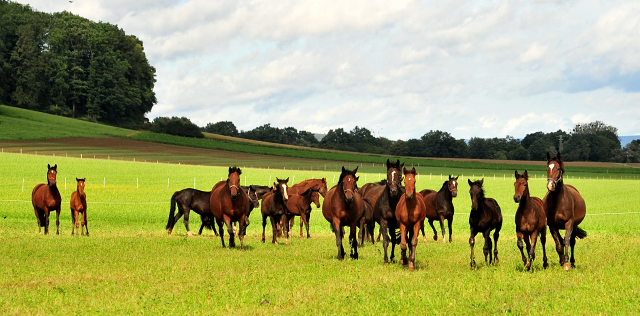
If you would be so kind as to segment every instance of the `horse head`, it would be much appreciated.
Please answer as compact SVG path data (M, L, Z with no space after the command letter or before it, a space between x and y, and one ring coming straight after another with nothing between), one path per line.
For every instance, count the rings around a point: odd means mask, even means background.
M416 172L415 167L411 170L407 170L407 169L403 167L404 181L406 192L405 191L405 196L407 200L411 200L413 197L415 193Z
M526 170L525 170L524 174L520 175L516 169L515 174L515 178L516 180L514 184L515 189L514 200L517 203L519 203L521 199L525 194L526 189L528 186L528 174Z
M448 188L452 195L452 197L457 197L457 191L458 181L457 183L458 177L453 178L451 175L449 175Z
M255 208L259 208L260 207L259 196L258 198L256 187L255 189L253 185L251 185L248 187L248 191L247 193L251 202L253 207Z
M319 190L318 193L324 197L325 197L326 194L328 190L326 178L322 178L321 181L322 185Z
M389 158L387 161L387 180L386 184L389 188L391 197L396 198L394 197L398 197L399 187L403 179L400 173L404 167L404 163L400 164L400 161L398 160L394 163L389 161Z
M289 180L289 178L283 180L276 178L277 182L278 183L274 182L274 188L280 193L283 198L284 202L288 202L288 188L287 184Z
M84 195L84 191L85 183L86 178L80 179L76 178L77 184L77 188L78 194L83 195Z
M352 171L344 168L344 165L342 168L342 172L339 179L339 184L340 184L344 194L346 203L352 203L354 195L357 190L357 181L356 174L358 167L357 167Z
M561 158L561 154L558 152L555 158L550 155L548 151L547 154L547 187L549 191L554 191L557 185L557 183L562 181L562 177L565 171L564 168L564 164Z
M227 184L231 193L231 198L234 199L237 197L240 192L241 188L240 187L240 181L241 169L237 167L229 167L229 173L228 177Z
M320 195L318 190L313 190L311 198L311 200L316 206L316 208L320 208L321 206L319 199L319 195Z
M48 170L47 174L48 184L50 186L52 186L56 185L57 169L57 164L52 167L48 164Z
M484 191L482 187L484 179L483 177L483 179L472 182L469 178L468 181L470 188L470 192L472 203L472 211L473 211L477 210L484 197Z

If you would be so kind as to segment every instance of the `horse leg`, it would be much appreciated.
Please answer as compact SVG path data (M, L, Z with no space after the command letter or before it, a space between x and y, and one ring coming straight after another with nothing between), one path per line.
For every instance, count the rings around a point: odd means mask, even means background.
M570 263L572 268L576 267L575 266L574 249L574 248L576 241L576 237L573 233L571 236L570 242L571 252Z
M548 265L546 251L545 247L546 241L546 236L547 228L545 224L542 229L540 233L540 240L542 245L543 251L543 268L547 269Z
M290 245L288 240L290 236L289 226L289 222L287 219L286 212L281 216L281 220L284 224L283 229L284 227L285 237L285 241L287 246L289 247Z
M243 250L244 250L243 242L245 234L246 234L246 228L244 228L246 216L242 216L239 221L239 237L241 245L240 249Z
M453 218L452 217L448 219L447 220L449 232L449 242L452 243L452 222Z
M425 242L426 244L427 241L424 229L424 219L420 224L420 230L422 234L423 238L423 242Z
M391 227L393 228L390 230L391 240L391 252L390 259L393 263L393 261L395 257L395 247L398 242L396 234L396 229L395 227ZM394 220L396 219L391 219Z
M432 229L434 234L433 237L434 241L438 241L437 240L438 237L437 232L433 224L433 220L429 219L429 223Z
M490 233L490 229L486 230L488 231L483 232L483 237L485 241L483 248L483 251L486 265L489 266L493 261L493 257L491 252L492 248L492 245Z
M440 214L439 215L439 220L441 228L442 236L443 245L444 244L446 244L445 233L444 219L444 215Z
M533 266L535 258L535 247L537 243L538 233L539 232L534 230L530 236L531 242L531 244L529 252L529 258L530 266L532 267L531 270L533 273Z
M387 264L389 263L388 252L389 239L388 232L387 221L381 218L380 223L380 230L383 238L384 258L384 263Z
M262 238L261 240L264 244L265 240L265 233L266 221L266 217L268 217L263 214L262 217L262 225L263 229Z
M88 238L89 234L88 229L87 214L87 210L85 209L83 213L83 220L82 224L83 224L86 231L86 235Z
M407 240L406 233L406 227L404 223L399 223L400 229L401 245L400 243L401 249L401 264L403 265L407 265L408 263L406 252L407 248L407 243L406 238Z
M375 226L375 222L372 218L372 220L368 221L366 225L367 229L368 230L364 233L368 233L368 236L373 244L375 244L374 234Z
M185 209L184 212L184 221L183 219L184 225L187 231L187 235L189 236L193 236L192 232L190 230L189 225L190 209Z
M339 260L343 260L344 258L344 250L342 244L342 230L340 226L340 220L334 217L333 221L332 222L333 229L335 233L336 239L336 245L338 249L338 253L337 258Z
M549 230L553 238L556 245L556 250L558 254L559 258L559 263L562 267L563 263L563 248L560 235L559 230L554 227L550 226L549 225Z
M201 228L200 226L199 231L198 235L201 235L205 225L203 221L201 224ZM215 227L215 225L212 226Z
M495 229L493 236L494 242L493 251L494 257L493 264L497 264L499 263L498 252L498 248L497 246L501 228L502 224L501 221Z
M303 223L305 226L306 224L307 238L310 238L309 231L309 220L306 213L305 215L304 211L301 215L300 222L300 237L303 238L304 238L302 227Z
M471 226L470 234L469 243L471 251L470 258L470 264L472 269L474 269L476 267L476 263L474 259L474 253L475 237L477 234L477 233Z
M571 240L573 233L573 227L574 221L570 220L565 223L564 249L563 247L564 253L563 261L564 259L563 269L567 271L571 269L571 265L569 262L569 251L571 246Z
M218 225L219 230L220 234L221 241L222 243L222 247L225 248L224 234L223 225L223 221L216 218L216 222Z
M415 223L413 229L413 233L414 231L411 241L411 246L409 260L409 270L414 272L415 268L415 258L418 241L419 232L421 225L420 223Z
M72 222L72 237L74 234L76 223L76 219L73 208L70 208L71 212Z
M277 245L278 243L276 238L278 234L278 227L277 229L278 224L273 217L273 216L270 215L269 217L271 222L272 228L272 243Z
M179 206L177 214L174 217L173 222L172 222L168 231L168 233L170 236L175 225L178 221L181 216L182 218L183 213L182 212L182 208L180 207Z
M366 220L364 216L359 220L359 227L360 229L358 233L358 237L360 240L360 245L363 246L364 242L365 228L366 230L365 224Z
M359 257L358 250L357 235L356 230L357 232L357 222L353 222L350 226L350 237L349 237L351 244L351 258L357 260Z
M59 231L59 226L60 222L59 218L61 210L61 209L58 205L58 208L56 210L56 222L57 230L56 234L58 235L60 234Z
M232 222L231 221L230 217L226 216L228 215L223 215L223 218L225 223L227 227L227 230L229 234L229 247L231 248L235 248L235 236Z
M80 235L80 232L83 236L84 234L84 232L83 231L79 232L79 230L82 230L82 226L80 220L80 212L77 210L75 210L73 215L74 217L74 222L75 232L76 236ZM73 231L72 233L73 236ZM73 226L72 229L73 230Z
M45 209L44 213L45 219L45 223L44 234L47 235L49 234L49 217L50 213L48 209Z
M517 245L521 253L523 263L525 266L526 268L527 262L527 257L525 256L523 248L524 248L523 239L524 237L522 233L523 232L517 231Z

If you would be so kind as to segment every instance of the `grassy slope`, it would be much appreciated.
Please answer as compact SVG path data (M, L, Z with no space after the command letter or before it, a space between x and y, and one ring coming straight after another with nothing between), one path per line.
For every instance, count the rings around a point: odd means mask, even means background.
M171 237L165 235L169 196L176 190L192 186L195 177L199 189L209 188L225 174L225 168L9 154L0 154L0 201L0 271L0 314L217 314L260 314L264 315L337 314L360 312L366 314L431 314L439 313L476 314L514 313L519 314L634 314L640 301L640 267L635 260L640 254L640 216L628 212L640 212L640 188L634 181L608 180L566 180L582 192L590 214L581 225L590 235L576 244L577 268L567 273L558 266L553 241L548 236L547 247L551 268L541 271L542 257L540 244L537 248L536 272L532 274L523 271L514 231L513 180L485 180L487 196L496 198L502 208L505 219L498 246L501 264L470 271L467 216L470 205L465 181L459 186L459 196L453 200L456 210L452 245L420 240L417 250L417 270L412 274L399 264L382 265L382 243L362 247L360 260L336 261L335 239L318 209L311 216L311 240L292 238L290 247L260 242L261 229L259 211L253 210L244 251L221 248L219 239L208 230L203 237L186 238L182 220L177 224ZM46 163L58 163L58 182L62 194L61 235L39 236L29 200L31 188L45 179ZM68 202L73 186L70 179L87 176L87 193L89 204L89 238L72 238ZM265 184L275 177L296 176L296 182L312 176L332 179L335 172L247 169L242 170L250 183ZM442 182L438 177L428 181L424 174L418 181L418 188L437 188ZM531 181L532 195L541 196L545 193L544 179ZM191 229L196 230L200 222L198 216L191 215ZM481 240L477 237L476 256L482 262ZM376 174L368 174L368 179L377 178ZM271 303L259 305L264 298ZM267 224L267 239L271 235Z
M346 162L365 163L380 163L389 158L393 160L400 159L408 166L426 166L442 170L450 170L442 173L465 173L463 169L470 170L477 170L481 173L491 174L493 170L503 171L524 170L544 172L545 168L544 164L540 162L532 162L526 165L520 164L480 162L472 161L446 160L353 153L337 151L319 150L301 147L250 141L237 141L232 138L224 137L201 139L189 138L150 132L136 132L131 130L62 117L33 111L0 105L0 140L39 139L71 137L101 137L106 136L125 137L136 140L201 148L224 150L233 152L271 155L271 156ZM606 173L640 175L640 168L608 168L573 166L567 166L567 171L577 174L588 175Z

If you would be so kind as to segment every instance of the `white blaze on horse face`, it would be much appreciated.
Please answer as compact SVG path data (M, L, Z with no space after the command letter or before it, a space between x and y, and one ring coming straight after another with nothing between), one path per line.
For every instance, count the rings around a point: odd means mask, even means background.
M393 182L394 180L396 171L392 171L391 176L392 177L391 181Z
M550 164L549 167L552 172L555 166L555 164Z
M454 179L453 184L455 186L457 186L456 182Z
M284 199L288 200L288 197L287 188L286 184L282 184L282 186L284 193Z

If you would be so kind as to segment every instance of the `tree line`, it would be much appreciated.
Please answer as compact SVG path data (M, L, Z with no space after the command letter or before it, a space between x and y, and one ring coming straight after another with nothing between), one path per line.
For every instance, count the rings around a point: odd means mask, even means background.
M0 102L8 105L66 116L79 117L120 125L142 124L144 117L157 102L153 89L155 82L155 68L150 65L145 55L142 41L133 35L128 35L114 24L94 22L66 11L52 14L39 12L26 5L0 0Z
M221 121L216 123L209 123L202 130L206 132L255 140L277 143L364 153L385 154L400 156L513 160L527 160L538 161L546 159L546 153L550 152L554 156L559 150L566 161L590 161L632 163L640 162L640 141L634 140L623 148L617 134L617 128L599 121L583 124L576 124L571 132L559 131L546 133L541 131L528 134L521 140L510 136L503 138L484 138L474 137L467 141L455 138L447 132L436 130L431 130L418 139L400 140L393 141L383 137L375 137L369 129L357 126L350 131L340 128L330 130L319 142L311 132L297 130L293 127L279 128L266 124L249 131L239 131L231 121Z

